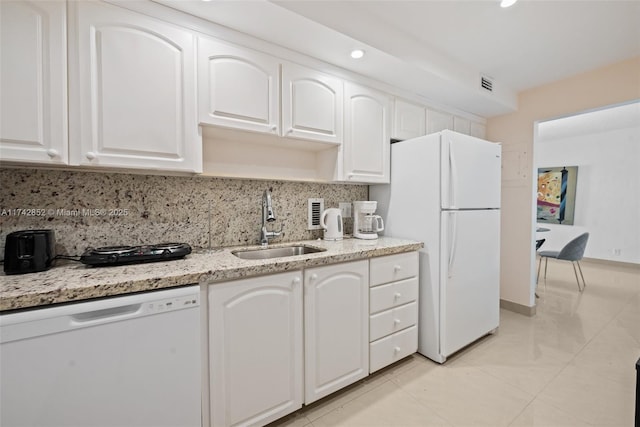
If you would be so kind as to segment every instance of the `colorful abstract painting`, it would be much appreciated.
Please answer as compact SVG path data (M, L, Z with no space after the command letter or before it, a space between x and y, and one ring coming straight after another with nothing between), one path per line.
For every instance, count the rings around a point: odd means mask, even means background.
M569 167L539 168L538 173L537 198L537 221L544 222L569 225L573 225L575 208L575 197L577 177L577 166Z

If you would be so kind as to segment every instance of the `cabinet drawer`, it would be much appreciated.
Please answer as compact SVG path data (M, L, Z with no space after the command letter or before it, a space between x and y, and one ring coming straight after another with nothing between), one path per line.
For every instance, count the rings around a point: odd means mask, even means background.
M413 325L417 324L417 302L414 302L375 314L370 316L370 341L374 341L380 338L401 330Z
M417 350L417 326L414 325L406 329L394 334L378 340L370 344L370 374L384 367L416 352Z
M416 300L418 295L418 277L409 279L376 287L370 289L370 314L372 314L411 302Z
M418 252L411 252L370 259L370 286L375 286L416 276L418 275Z

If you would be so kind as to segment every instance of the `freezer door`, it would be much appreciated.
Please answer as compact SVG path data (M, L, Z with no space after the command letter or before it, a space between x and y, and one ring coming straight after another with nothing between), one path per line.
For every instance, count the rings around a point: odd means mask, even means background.
M477 210L475 211L454 211L442 212L440 275L440 353L446 357L498 327L499 319L499 270L500 248L500 210Z
M500 208L501 172L501 145L450 131L443 131L441 142L441 168L442 172L441 187L441 209L465 209Z

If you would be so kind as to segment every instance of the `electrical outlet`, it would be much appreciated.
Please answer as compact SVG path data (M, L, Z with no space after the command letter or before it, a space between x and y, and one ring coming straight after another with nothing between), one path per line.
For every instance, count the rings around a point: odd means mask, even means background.
M614 248L613 251L612 250L614 256L620 256L621 254L621 249L619 248Z
M343 219L347 218L351 218L352 214L351 213L351 207L352 207L351 203L345 202L340 202L339 205L339 209L341 210L341 214Z

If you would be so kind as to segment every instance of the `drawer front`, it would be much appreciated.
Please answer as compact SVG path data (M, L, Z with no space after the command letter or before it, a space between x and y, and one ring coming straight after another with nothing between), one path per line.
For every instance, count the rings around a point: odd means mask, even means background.
M370 315L417 300L418 292L418 277L409 279L376 287L370 289Z
M413 302L408 304L375 314L370 316L370 341L374 341L378 339L404 329L417 323L417 302Z
M375 286L417 276L419 271L418 262L418 252L412 252L374 258L370 259L370 286Z
M370 374L384 367L416 352L418 339L417 334L417 326L413 326L394 334L378 340L370 344Z

